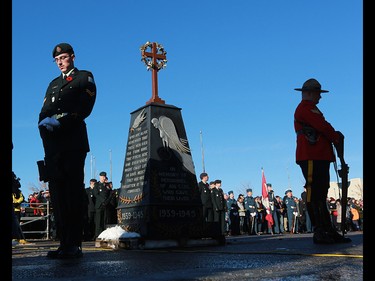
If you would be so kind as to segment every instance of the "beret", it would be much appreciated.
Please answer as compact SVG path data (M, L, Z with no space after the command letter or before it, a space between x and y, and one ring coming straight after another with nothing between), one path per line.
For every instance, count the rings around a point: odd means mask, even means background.
M72 54L74 53L74 51L71 45L67 43L61 43L57 45L53 48L52 55L53 58L63 53L67 53Z

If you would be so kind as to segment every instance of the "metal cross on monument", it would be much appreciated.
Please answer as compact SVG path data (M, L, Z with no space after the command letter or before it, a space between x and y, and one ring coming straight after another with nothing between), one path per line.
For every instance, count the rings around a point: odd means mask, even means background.
M145 103L147 104L154 103L158 103L165 104L165 101L161 99L158 95L158 89L157 72L161 69L165 68L167 61L166 56L166 52L161 44L159 44L156 42L150 43L152 42L147 42L139 49L141 50L142 60L145 64L148 70L152 69L152 96L150 100Z

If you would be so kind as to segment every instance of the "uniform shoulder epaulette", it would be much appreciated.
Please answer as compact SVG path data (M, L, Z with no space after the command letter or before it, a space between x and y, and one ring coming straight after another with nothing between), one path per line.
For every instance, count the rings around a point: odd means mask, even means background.
M89 74L89 75L93 75L91 71L87 70L78 70L81 72L85 72Z
M52 80L51 83L56 80L60 78L60 76L58 76Z

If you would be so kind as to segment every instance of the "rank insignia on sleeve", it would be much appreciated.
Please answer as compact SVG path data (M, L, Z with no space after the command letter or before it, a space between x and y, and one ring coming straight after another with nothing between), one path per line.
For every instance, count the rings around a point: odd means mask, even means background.
M86 91L91 97L95 95L96 94L88 89L86 89Z

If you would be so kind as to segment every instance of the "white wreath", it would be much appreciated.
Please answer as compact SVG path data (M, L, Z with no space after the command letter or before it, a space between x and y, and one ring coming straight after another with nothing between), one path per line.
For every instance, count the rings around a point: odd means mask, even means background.
M142 56L141 62L142 60L145 64L147 68L147 70L154 69L159 70L165 68L167 65L167 59L156 59L156 65L154 65L152 57L147 57L145 54L146 50L148 53L147 49L150 49L149 53L152 53L152 45L154 44L148 41L143 45L140 48ZM157 49L155 53L160 54L165 56L167 53L162 45L155 42L156 47Z

